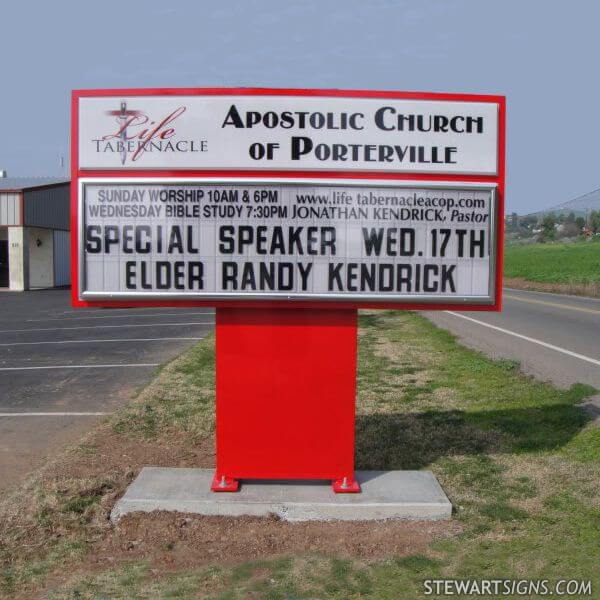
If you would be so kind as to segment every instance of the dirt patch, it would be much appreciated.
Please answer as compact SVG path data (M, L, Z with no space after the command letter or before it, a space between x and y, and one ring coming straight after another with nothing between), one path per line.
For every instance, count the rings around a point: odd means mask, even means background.
M552 293L567 294L587 297L600 298L600 283L596 282L590 283L550 283L529 281L522 278L504 278L504 285L505 287L523 290L547 292Z
M132 439L115 433L108 427L95 432L86 439L82 447L73 449L71 455L71 460L55 464L55 466L45 477L62 478L96 477L116 468L137 472L144 466L196 467L201 465L206 468L214 466L214 441L209 438L201 439L192 447L187 440L178 442L176 436L168 443L154 440Z
M197 567L208 564L233 564L294 554L314 553L366 559L394 556L402 556L423 552L434 537L445 536L458 531L459 525L454 522L315 522L289 523L276 518L238 517L203 517L160 512L150 514L136 514L125 517L118 522L112 533L99 544L97 551L82 570L101 569L124 560L146 559L153 567L168 570Z
M109 520L110 511L127 486L144 466L214 467L214 447L212 438L204 438L191 449L188 442L165 443L126 438L105 425L88 435L82 444L45 468L38 476L36 486L42 485L52 501L46 500L43 514L47 516L66 511L61 497L68 498L69 509L78 514L63 518L61 527L52 526L52 536L70 539L84 526L88 548L66 572L54 572L46 581L45 590L56 589L83 576L118 568L132 562L144 560L159 574L211 565L234 565L251 561L306 554L330 555L368 560L392 556L400 557L425 552L432 539L454 535L462 528L456 521L434 522L387 521L383 522L320 522L290 523L274 518L238 517L208 517L162 512L130 514L114 525ZM40 521L39 512L34 519L24 519L22 508L10 515L14 524L25 527L21 550L34 539L50 534ZM85 508L86 499L98 496L99 504L88 512ZM16 597L32 597L33 590L21 589ZM36 555L36 546L31 545L31 554ZM78 511L78 502L83 506L84 511Z
M254 560L307 553L367 559L389 556L405 556L424 551L433 538L443 537L457 533L461 527L455 522L321 522L291 523L272 518L241 517L237 518L207 517L160 512L128 515L113 526L109 520L110 511L127 486L144 465L209 468L214 466L214 446L212 438L204 438L191 449L187 440L178 444L176 436L166 436L171 440L169 444L154 440L130 439L113 431L107 424L88 435L81 444L47 467L39 476L44 489L69 497L72 505L73 490L69 490L69 482L77 482L78 498L84 499L94 495L101 495L100 504L86 525L88 541L92 543L93 551L85 553L80 562L65 575L58 574L50 578L52 588L60 586L73 577L117 568L130 562L143 559L160 572L170 572L212 564L236 564ZM69 527L55 534L69 536ZM27 538L37 535L32 527ZM15 514L14 518L20 522L22 515Z

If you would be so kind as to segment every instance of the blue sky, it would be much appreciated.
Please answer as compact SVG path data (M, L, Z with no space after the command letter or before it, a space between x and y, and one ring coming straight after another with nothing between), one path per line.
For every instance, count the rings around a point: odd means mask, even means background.
M477 0L466 1L268 0L223 1L107 0L100 2L7 0L3 3L0 39L1 73L0 166L13 175L61 175L59 156L68 163L70 90L75 88L130 87L259 86L411 90L506 94L508 103L507 160L507 210L523 213L551 206L600 187L600 121L595 114L600 101L599 37L600 1Z

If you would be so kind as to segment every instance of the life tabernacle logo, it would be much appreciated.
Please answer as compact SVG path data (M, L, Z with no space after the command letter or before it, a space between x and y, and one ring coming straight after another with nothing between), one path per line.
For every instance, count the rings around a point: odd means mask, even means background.
M115 120L117 124L116 129L98 139L93 139L96 153L114 153L119 155L121 164L125 166L128 161L132 163L140 160L146 152L184 153L189 152L203 152L207 150L205 140L177 139L177 132L174 124L187 110L187 106L180 106L168 114L158 118L151 118L145 111L128 108L126 101L121 101L119 110L106 110L105 114Z

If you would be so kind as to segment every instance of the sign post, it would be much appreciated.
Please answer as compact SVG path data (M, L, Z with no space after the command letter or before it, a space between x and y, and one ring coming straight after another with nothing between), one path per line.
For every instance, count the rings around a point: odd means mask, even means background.
M356 357L356 331L357 311L352 309L327 310L251 309L224 309L217 309L217 467L212 489L216 491L235 491L239 479L319 479L332 480L335 492L359 492L359 488L354 479L354 436Z
M331 479L335 493L361 491L354 477L354 439L357 312L358 308L500 310L501 301L501 263L504 179L504 98L497 96L298 90L191 89L187 90L102 90L73 92L72 203L74 306L216 306L217 465L212 490L235 492L243 479Z

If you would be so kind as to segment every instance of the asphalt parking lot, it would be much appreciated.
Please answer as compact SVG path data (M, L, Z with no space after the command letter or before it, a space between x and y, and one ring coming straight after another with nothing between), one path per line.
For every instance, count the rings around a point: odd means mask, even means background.
M23 293L0 293L0 490L12 486L39 464L53 450L75 440L95 423L127 401L134 392L150 380L157 367L171 359L212 331L214 324L214 309L206 308L75 309L70 307L70 290L42 290Z

